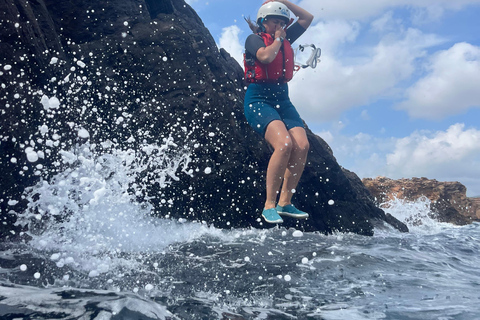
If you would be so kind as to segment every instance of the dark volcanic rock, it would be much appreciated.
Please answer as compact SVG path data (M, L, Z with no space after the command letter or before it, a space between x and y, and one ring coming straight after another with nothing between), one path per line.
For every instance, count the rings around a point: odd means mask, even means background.
M363 183L377 200L379 205L395 198L402 199L409 201L415 201L420 198L425 197L431 201L431 210L439 221L462 225L480 220L480 207L476 199L466 197L466 187L458 182L440 182L433 179L421 178L403 179L395 180L383 177L379 177L374 179L369 178L363 179Z
M72 161L62 158L60 151L89 149L100 154L112 145L123 150L141 150L146 145L168 143L176 148L175 153L190 153L187 167L168 177L156 175L158 168L150 167L138 177L138 187L147 191L137 194L140 202L150 202L156 215L205 221L221 228L238 227L267 227L258 219L264 200L264 174L271 151L264 141L246 123L243 113L244 86L242 69L225 50L218 50L214 40L194 11L183 0L65 1L43 0L0 0L0 68L2 125L0 135L1 208L3 240L19 229L11 225L29 202L22 198L23 189L42 180L46 181L80 161L81 156ZM342 170L325 142L308 131L311 147L308 165L297 191L295 202L312 214L312 218L302 222L287 221L285 225L312 231L330 232L341 231L371 235L376 224L392 220L374 205L355 174ZM28 159L27 154L39 160Z

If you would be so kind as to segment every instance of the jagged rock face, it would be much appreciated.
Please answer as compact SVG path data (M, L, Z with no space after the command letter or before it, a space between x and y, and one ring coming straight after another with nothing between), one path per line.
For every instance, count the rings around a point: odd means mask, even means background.
M21 192L41 179L46 181L77 162L65 161L62 151L87 147L94 152L104 152L107 144L122 149L140 150L145 145L171 141L177 147L176 152L190 152L188 168L176 174L167 186L155 174L154 168L144 173L138 183L145 191L138 195L140 202L149 200L156 215L205 221L221 228L240 227L266 227L259 219L264 200L265 171L271 151L262 138L249 127L243 116L243 103L245 88L242 68L223 50L218 50L213 39L195 12L183 0L65 1L41 0L0 0L0 60L2 93L0 97L3 121L0 134L0 172L4 178L1 183L2 236L10 235L16 215L26 207ZM332 232L337 230L372 235L374 225L390 219L366 196L356 175L342 170L324 141L308 131L311 147L307 168L297 190L296 204L312 214L311 220L299 222L287 221L284 225L311 231ZM36 160L31 162L32 151Z
M473 198L469 198L472 202L474 207L475 205L477 209L476 212L477 212L476 216L479 217L480 215L479 211L480 209L480 197L477 197Z
M440 221L461 225L480 220L480 207L477 200L466 197L466 187L458 182L441 182L424 178L418 178L394 180L383 177L379 177L374 179L368 178L362 180L365 185L379 204L387 202L395 198L402 199L409 201L414 201L422 197L425 197L431 200L431 209Z

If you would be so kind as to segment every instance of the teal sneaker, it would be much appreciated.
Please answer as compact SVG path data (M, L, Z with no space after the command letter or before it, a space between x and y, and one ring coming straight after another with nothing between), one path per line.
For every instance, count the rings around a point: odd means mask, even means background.
M284 207L277 205L276 210L277 211L279 215L287 216L299 219L305 219L309 217L309 214L298 209L292 204L290 204Z
M284 220L280 217L275 208L270 208L272 209L264 209L262 213L262 216L267 223L272 223L276 224L284 222L282 221Z

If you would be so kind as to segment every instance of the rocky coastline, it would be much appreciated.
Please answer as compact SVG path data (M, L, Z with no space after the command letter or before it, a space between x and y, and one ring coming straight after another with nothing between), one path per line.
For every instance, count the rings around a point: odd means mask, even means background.
M459 182L441 182L434 179L421 178L401 179L395 180L384 177L379 177L375 178L365 178L361 180L375 199L376 203L380 206L395 198L410 201L415 201L421 197L425 197L431 201L430 207L432 212L439 221L451 223L457 225L463 225L480 221L480 198L471 198L466 196L467 188Z

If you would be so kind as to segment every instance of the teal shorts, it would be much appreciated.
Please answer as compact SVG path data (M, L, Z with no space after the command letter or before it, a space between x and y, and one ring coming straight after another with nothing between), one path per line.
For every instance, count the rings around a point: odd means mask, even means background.
M275 120L283 121L288 131L295 127L300 127L304 128L304 124L293 104L291 102L288 93L288 84L264 83L253 83L249 85L245 97L244 110L247 121L254 130L264 137L268 124Z

